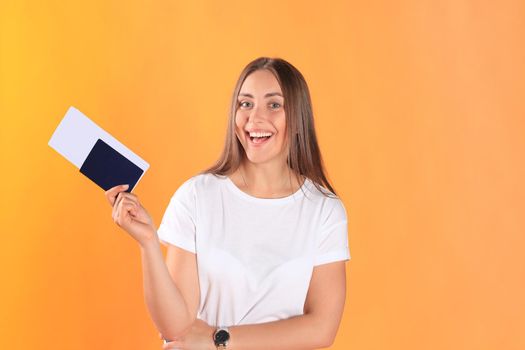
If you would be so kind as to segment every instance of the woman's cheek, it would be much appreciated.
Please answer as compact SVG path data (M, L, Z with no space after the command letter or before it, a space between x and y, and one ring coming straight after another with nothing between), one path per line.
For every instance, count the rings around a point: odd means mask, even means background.
M237 114L235 118L235 131L236 135L240 142L243 139L241 138L243 131L244 133L243 126L240 122L241 119L238 114Z

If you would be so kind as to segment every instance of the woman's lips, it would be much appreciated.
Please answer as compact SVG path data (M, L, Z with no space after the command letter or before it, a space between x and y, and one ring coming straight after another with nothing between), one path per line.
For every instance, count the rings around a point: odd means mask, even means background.
M263 137L259 138L255 137L250 137L248 133L247 135L247 139L249 144L255 147L261 146L268 142L273 136L273 135L269 137Z

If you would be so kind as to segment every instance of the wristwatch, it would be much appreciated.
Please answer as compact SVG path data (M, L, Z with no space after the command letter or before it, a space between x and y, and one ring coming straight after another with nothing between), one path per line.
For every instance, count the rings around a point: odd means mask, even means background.
M214 332L213 336L213 340L215 345L217 349L226 349L230 338L230 335L227 327L220 327Z

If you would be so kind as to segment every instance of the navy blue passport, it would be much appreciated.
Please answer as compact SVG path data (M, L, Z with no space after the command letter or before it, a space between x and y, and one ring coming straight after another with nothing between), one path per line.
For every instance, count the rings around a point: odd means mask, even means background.
M98 139L82 165L79 171L106 191L115 186L123 184L129 184L129 188L125 192L131 192L142 175L144 171L101 139Z

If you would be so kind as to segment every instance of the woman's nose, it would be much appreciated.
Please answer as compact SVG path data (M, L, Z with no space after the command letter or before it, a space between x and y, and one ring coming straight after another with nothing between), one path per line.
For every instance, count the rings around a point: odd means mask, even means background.
M250 112L248 116L248 122L255 122L255 121L264 119L264 115L263 111L260 110L259 107L256 106L250 110Z

